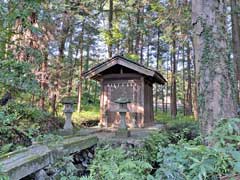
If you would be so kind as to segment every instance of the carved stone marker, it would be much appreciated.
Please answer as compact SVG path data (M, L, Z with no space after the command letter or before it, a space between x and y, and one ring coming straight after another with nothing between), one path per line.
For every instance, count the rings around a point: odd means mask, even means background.
M115 101L114 102L120 105L120 107L118 111L120 114L120 124L118 130L116 132L116 136L121 137L128 137L130 136L130 132L127 127L126 122L126 112L128 112L127 106L126 108L127 103L131 103L129 102L131 101L125 98L120 98Z

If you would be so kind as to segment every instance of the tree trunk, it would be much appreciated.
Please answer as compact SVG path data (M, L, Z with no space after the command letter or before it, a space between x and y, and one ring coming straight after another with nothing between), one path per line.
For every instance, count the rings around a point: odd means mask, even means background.
M231 0L231 11L232 29L232 34L233 52L233 56L235 68L235 72L237 79L238 92L236 97L237 99L238 105L239 103L239 95L240 77L240 24L239 17L236 11L239 6L237 2L237 0Z
M145 35L141 34L140 47L141 45L140 52L140 64L143 64L143 57L144 43L144 36Z
M188 78L187 83L187 88L186 103L186 115L192 115L192 84L191 69L191 51L189 43L188 42L187 49L187 76L188 76L187 80Z
M109 0L109 20L108 24L109 22L108 26L109 25L108 29L109 31L110 41L113 41L112 40L112 28L113 24L112 26L113 20L113 0ZM108 44L108 50L109 58L113 57L112 56L112 42L111 42Z
M137 30L136 34L137 32L136 39L135 50L135 54L139 55L137 54L139 54L140 44L141 33L140 28L140 17L141 13L140 6L139 8L138 6L136 19L137 23Z
M94 102L93 100L94 106L96 104L97 96L98 85L95 81L94 84L95 82L94 95Z
M41 77L40 86L43 92L42 92L39 103L39 107L43 110L45 109L45 94L47 90L48 84L47 79L48 79L47 75L48 77L48 62L47 64L48 59L47 58L48 54L46 51L44 54L44 60L42 64L41 65Z
M183 45L182 56L182 67L183 65L182 70L182 82L183 84L182 83L183 97L183 112L185 116L186 112L186 100L185 85L185 48Z
M195 51L196 70L198 86L198 103L200 126L202 135L206 137L215 128L216 122L224 118L236 117L237 112L236 109L236 87L234 84L235 76L232 72L233 62L227 57L226 28L226 14L225 12L226 8L223 0L215 1L217 0L196 0L192 2L192 22L194 30L194 39L193 39Z
M148 41L147 50L147 59L146 66L149 67L150 55L150 41L149 43L150 39L149 37Z
M167 80L166 85L166 99L165 97L166 100L165 105L165 109L168 114L169 97L169 83L168 85L169 74L168 70L169 64L169 59L170 59L170 67L171 65L171 58L172 57L168 58L167 59L167 63L166 76Z
M173 43L172 45L173 49L172 56L172 71L171 88L171 116L174 118L176 118L177 112L177 107L176 90L176 41L177 40L173 39Z
M89 65L90 51L90 44L89 41L86 48L88 49L86 49L87 53L86 60L85 59L85 64L84 71L87 71L89 69ZM89 83L88 79L85 79L85 85L84 90L87 91L88 87L88 81Z
M78 91L78 97L77 112L80 112L81 110L81 106L82 90L82 82L83 78L82 80L83 64L83 46L84 32L85 26L83 21L82 28L82 29L80 41L80 59L79 72L79 76Z
M160 30L158 27L158 33L157 48L157 57L156 62L157 60L156 65L156 70L159 71L159 67L160 55ZM159 87L156 83L155 98L155 112L157 112L158 102L158 89ZM164 110L164 107L161 108Z
M52 114L55 115L56 115L57 110L56 106L56 102L57 98L56 94L53 94L52 99L51 97L51 102Z
M165 112L165 107L164 100L165 102L164 97L164 86L161 87L161 91L162 99L161 97L162 103L162 112Z
M73 87L73 82L74 68L73 62L72 57L73 59L72 54L72 50L69 50L69 58L70 56L69 60L70 62L69 75L68 86L67 95L70 96L71 96Z
M193 62L194 72L194 84L193 99L193 111L194 119L197 120L198 120L198 110L197 95L197 78L196 67L195 52L194 53L194 58Z

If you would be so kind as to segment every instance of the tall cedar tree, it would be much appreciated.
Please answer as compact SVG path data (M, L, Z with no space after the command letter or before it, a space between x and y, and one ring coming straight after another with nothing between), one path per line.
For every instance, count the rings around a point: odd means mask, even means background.
M193 39L195 51L196 70L198 83L198 95L199 117L202 135L206 136L211 133L215 126L217 121L221 120L223 118L230 118L236 116L236 104L234 91L235 91L233 82L234 78L233 73L231 68L233 65L227 54L226 25L225 1L223 0L215 1L217 0L196 0L192 2L192 20L194 31L194 39ZM212 142L205 142L208 143Z

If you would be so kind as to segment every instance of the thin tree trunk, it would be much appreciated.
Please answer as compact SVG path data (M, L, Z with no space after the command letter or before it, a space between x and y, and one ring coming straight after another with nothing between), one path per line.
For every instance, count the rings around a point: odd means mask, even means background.
M98 85L95 81L94 95L94 104L96 104L97 94L97 89Z
M92 83L90 83L88 87L89 96L88 97L88 101L87 99L88 105L91 101L90 100L91 96L92 92L91 94L92 87Z
M141 36L140 25L140 17L141 13L140 8L139 6L137 10L137 15L136 19L137 23L137 34L136 39L135 50L135 54L138 55L140 47L140 40Z
M197 120L198 120L198 109L197 94L198 94L197 91L197 76L196 69L196 65L195 52L194 55L193 65L194 69L194 84L193 99L193 109L194 119Z
M173 39L173 45L172 43L173 48L172 57L172 72L171 89L171 114L173 118L176 118L177 112L177 107L176 90L176 41L177 40Z
M56 110L57 112L56 107L56 103L57 95L55 94L54 93L52 98L51 99L51 103L52 113L55 117L56 114Z
M165 102L164 97L164 87L162 85L161 90L162 99L161 97L162 101L162 112L165 112L165 107L164 100Z
M188 78L186 79L188 79L187 84L187 89L186 104L186 115L192 115L192 83L191 68L191 51L189 43L188 42L187 49L187 74Z
M183 65L182 70L182 83L183 97L183 112L185 116L186 112L186 100L185 85L185 48L183 45L183 49L182 54L183 52L182 57L182 67Z
M45 96L44 92L45 94L47 89L48 84L47 80L48 68L47 58L48 54L46 51L44 55L44 60L41 66L41 77L40 86L43 92L41 93L43 93L40 98L39 105L39 106L43 111L45 108Z
M226 7L223 0L215 1L217 0L196 0L192 2L192 22L194 30L194 41L195 54L198 91L198 103L200 126L202 135L206 136L212 132L215 127L217 121L221 120L223 118L229 118L236 117L237 111L236 95L235 93L236 87L234 84L234 75L231 71L231 67L233 67L233 62L228 58L226 36L227 32L226 27ZM214 142L207 142L205 143L210 145Z
M108 23L109 27L108 28L109 32L110 40L112 40L113 36L112 38L112 28L113 24L112 26L113 20L113 0L109 0L109 23L108 21L109 25ZM112 56L112 42L110 42L108 45L108 50L109 58L113 57Z
M156 70L159 71L159 67L160 55L160 30L158 27L158 33L157 48L157 57L156 61L157 61L156 63L157 67L156 65ZM155 112L157 112L158 102L158 88L159 88L157 84L156 83L155 98ZM164 108L162 105L162 109L164 110Z
M83 64L83 46L84 34L85 26L85 22L83 22L82 27L82 29L80 41L80 59L79 72L79 76L78 91L78 97L77 112L81 113L80 112L81 110L81 106L82 90L82 84L83 78L82 80Z
M150 42L148 40L147 51L147 59L146 66L149 67L150 55L150 49L149 45L150 47ZM149 37L149 39L150 39L150 38Z
M86 52L87 50L87 56L85 62L85 69L83 70L87 71L89 69L89 65L90 51L90 44L88 41ZM84 90L86 91L88 87L88 82L89 82L86 78L85 80L85 86Z
M140 47L141 45L140 52L140 64L143 64L143 56L144 42L144 36L145 35L141 34Z
M165 109L168 114L168 109L169 101L168 103L169 99L169 91L168 93L169 89L169 85L167 80L166 86L166 96L165 100L166 98L165 107L166 105ZM169 78L169 76L168 78L169 74L168 70L169 64L169 58L167 58L167 62L166 77L168 81ZM170 67L171 65L171 54L170 56Z
M238 5L237 0L231 0L231 11L232 29L232 34L233 52L233 56L235 67L235 72L237 79L238 92L236 97L237 99L238 105L240 102L239 103L239 98L240 80L240 24L239 17L236 11L237 11L237 8L239 8L239 3Z

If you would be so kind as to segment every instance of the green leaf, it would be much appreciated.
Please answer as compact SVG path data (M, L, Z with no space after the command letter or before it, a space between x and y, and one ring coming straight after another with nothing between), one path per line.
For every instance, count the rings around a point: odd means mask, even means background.
M234 164L234 170L235 172L240 173L240 162L238 162Z
M232 156L235 160L240 162L240 152L238 151L232 151L231 154Z

